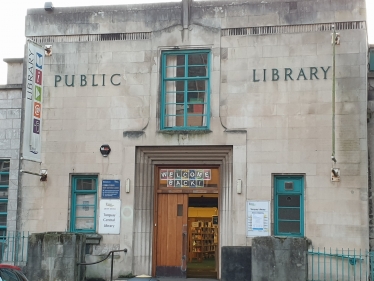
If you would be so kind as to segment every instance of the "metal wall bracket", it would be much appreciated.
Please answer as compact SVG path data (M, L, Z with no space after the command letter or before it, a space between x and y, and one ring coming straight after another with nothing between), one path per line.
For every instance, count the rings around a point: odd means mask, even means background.
M33 175L40 176L40 181L47 181L47 169L41 169L39 173L32 172L23 170L20 170L20 173L30 174Z

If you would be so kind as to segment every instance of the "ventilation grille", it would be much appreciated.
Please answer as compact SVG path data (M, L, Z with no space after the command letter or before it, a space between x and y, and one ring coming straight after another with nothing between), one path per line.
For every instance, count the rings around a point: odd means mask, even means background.
M285 190L293 190L293 182L285 182L284 185Z
M102 34L80 35L53 36L34 36L27 38L37 43L42 43L65 42L80 42L103 41L116 41L139 40L147 40L151 38L151 32L137 32L133 33L118 33Z
M327 23L325 24L316 24L298 25L276 26L249 27L241 28L234 28L222 29L222 36L258 35L273 34L303 33L309 32L328 31L332 30L332 23ZM71 42L81 42L104 41L116 41L139 40L147 40L151 39L151 32L137 32L133 33L116 33L102 34L80 35L52 36L32 36L27 38L37 43ZM336 30L345 30L366 29L366 24L362 21L358 21L354 22L341 22L335 23Z
M314 24L298 25L276 26L251 27L241 28L234 28L222 29L222 36L254 35L275 34L303 33L309 32L328 31L332 30L332 23L327 23L325 24ZM335 23L336 30L344 30L365 29L366 27L365 22L361 21L357 21L355 22L341 22Z

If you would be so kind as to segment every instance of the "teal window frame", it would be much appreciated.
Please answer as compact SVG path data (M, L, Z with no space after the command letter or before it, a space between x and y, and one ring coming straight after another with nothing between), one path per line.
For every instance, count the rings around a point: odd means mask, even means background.
M4 184L0 185L0 192L4 190L7 190L7 194L8 194L7 198L4 198L0 199L0 203L6 203L7 205L7 210L8 210L9 187L10 165L10 159L0 159L0 174L1 176L6 175L8 176L8 180L6 184ZM0 239L6 237L7 227L7 216L8 212L6 211L7 212L0 212L0 216L5 216L6 222L4 227L4 225L0 225ZM4 169L4 163L7 162L8 162L8 170ZM3 234L1 234L2 231Z
M98 181L98 175L73 175L72 178L72 186L71 209L71 216L70 231L78 233L96 233L97 213L97 203ZM76 218L84 218L93 219L94 223L93 224L93 228L76 228ZM78 190L77 185L79 180L94 180L95 190ZM94 195L94 204L87 204L81 205L77 204L77 195ZM76 207L84 207L93 208L93 216L88 216L87 217L81 216L77 216L76 211Z
M374 72L374 48L370 49L369 50L369 72Z
M161 73L162 71L161 80L161 107L160 130L209 130L210 126L210 91L211 57L211 50L202 49L200 50L190 50L168 51L161 52ZM202 81L206 81L206 87L205 91L207 100L202 103L205 107L205 113L201 114L192 114L184 110L183 115L174 114L177 116L183 116L183 126L165 126L166 118L168 116L174 116L174 115L166 115L166 83L172 81L184 81L184 102L179 104L176 101L175 104L182 105L184 109L195 103L188 101L188 92L189 94L188 85L188 81ZM167 57L171 55L178 55L185 56L184 62L184 72L185 76L181 77L166 77L167 69ZM205 54L207 55L207 61L206 65L188 65L188 55ZM189 66L193 66L197 67L206 66L206 76L200 76L188 77L188 70ZM205 125L199 126L187 126L188 122L188 117L192 116L202 116L205 120Z
M304 187L305 189L304 182L305 184L304 176L300 175L284 175L280 176L275 176L274 179L274 236L300 237L304 237ZM280 230L280 223L286 223L288 222L290 223L295 222L299 222L299 232L288 232ZM298 196L300 201L299 202L299 207L295 206L280 206L285 203L280 203L281 199L286 197L284 196L288 196L286 200L290 198L294 199ZM293 182L293 190L287 190L285 186L285 182ZM298 214L300 218L295 218L295 212L291 213L286 211L289 210L296 209L298 208L299 210ZM280 212L284 214L288 214L288 218L282 218Z

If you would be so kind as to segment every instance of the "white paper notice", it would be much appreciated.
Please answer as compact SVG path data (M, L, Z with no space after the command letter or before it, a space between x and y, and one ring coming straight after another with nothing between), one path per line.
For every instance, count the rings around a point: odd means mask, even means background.
M253 213L252 216L252 229L255 230L263 230L264 226L264 214L262 213Z
M270 201L247 201L247 207L246 205L247 215L246 217L247 221L247 237L266 236L270 236L270 225L271 225L269 213L270 205Z

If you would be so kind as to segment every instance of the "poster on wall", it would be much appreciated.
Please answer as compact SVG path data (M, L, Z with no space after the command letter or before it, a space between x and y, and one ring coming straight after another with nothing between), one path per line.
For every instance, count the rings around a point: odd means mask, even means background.
M99 233L102 234L119 234L120 232L120 215L121 201L119 200L102 199L100 202L99 225Z
M27 71L25 85L25 117L23 139L22 155L24 159L41 162L41 143L42 121L43 82L44 49L42 46L38 45L31 41L28 41L26 48Z
M119 199L120 197L120 180L102 180L102 199Z
M270 236L270 215L269 211L270 207L270 201L247 201L246 211L247 217L246 215L247 233L246 237L266 236Z

